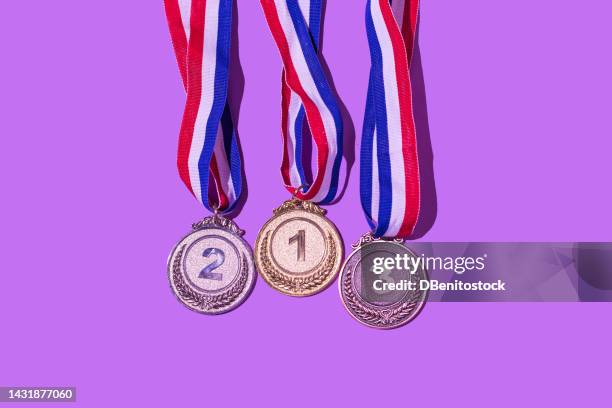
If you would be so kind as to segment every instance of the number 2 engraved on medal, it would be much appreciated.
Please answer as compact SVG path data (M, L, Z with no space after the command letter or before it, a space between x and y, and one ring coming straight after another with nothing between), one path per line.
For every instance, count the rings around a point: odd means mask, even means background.
M212 272L223 264L225 260L225 256L223 251L217 248L208 248L203 251L203 257L207 258L210 256L214 255L218 258L215 261L208 265L200 272L199 277L203 279L218 280L216 281L222 280L222 273L214 273Z
M299 230L296 235L292 236L294 237L289 238L289 245L294 244L292 243L297 242L297 260L300 261L305 261L305 230Z

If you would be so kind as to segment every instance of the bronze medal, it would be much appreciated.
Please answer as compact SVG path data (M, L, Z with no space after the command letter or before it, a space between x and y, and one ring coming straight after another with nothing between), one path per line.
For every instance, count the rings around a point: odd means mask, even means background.
M411 259L418 257L404 245L402 240L388 240L375 238L370 234L365 234L358 243L353 245L354 250L349 256L343 266L339 283L340 297L345 307L352 317L361 323L374 328L388 329L401 326L413 320L419 313L426 301L427 291L420 288L420 281L428 279L426 271L422 266L412 270L395 268L387 269L383 272L375 273L376 260L403 257Z

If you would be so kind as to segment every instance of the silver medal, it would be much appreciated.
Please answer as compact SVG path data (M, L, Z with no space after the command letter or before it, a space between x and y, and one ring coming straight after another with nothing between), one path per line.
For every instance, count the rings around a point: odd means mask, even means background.
M170 285L178 300L190 309L205 314L219 314L227 312L239 306L249 295L254 283L256 274L251 249L247 242L242 238L243 233L234 222L215 214L193 225L193 231L181 240L172 251L168 263L168 269Z

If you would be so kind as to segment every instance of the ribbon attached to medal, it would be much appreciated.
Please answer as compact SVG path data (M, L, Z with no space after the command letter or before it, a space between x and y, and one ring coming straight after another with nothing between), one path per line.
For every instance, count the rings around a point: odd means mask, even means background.
M187 98L180 131L177 163L180 177L191 193L210 211L227 212L231 210L239 198L242 190L242 165L236 133L227 97L228 91L230 52L232 29L232 0L166 0L165 5L172 41L182 80L187 93Z
M254 266L250 247L242 238L243 233L234 222L220 215L231 211L241 196L242 188L242 162L235 128L228 99L228 91L232 29L233 0L164 0L165 8L174 50L187 96L185 108L180 130L177 163L180 177L191 193L214 215L194 224L193 231L177 244L170 257L168 268L171 285L178 299L190 309L207 314L219 314L235 308L248 296L255 278Z
M412 233L418 218L420 203L419 171L415 125L413 115L410 76L410 65L413 53L418 11L418 0L395 0L391 3L387 0L369 0L366 15L366 28L370 50L371 66L361 146L360 190L362 207L375 237L406 238Z
M321 26L322 0L261 0L262 8L273 38L279 50L284 68L282 74L282 126L283 154L281 172L286 189L292 194L293 198L274 211L274 216L262 227L255 246L255 259L260 273L271 286L284 293L295 296L311 295L324 289L335 277L339 269L343 251L341 238L333 224L324 216L325 211L317 205L331 203L337 195L339 174L343 147L343 124L338 102L322 67L318 52L320 42ZM302 154L306 137L312 137L317 150L316 175L309 180L304 166Z
M374 258L387 258L391 255L414 257L413 253L402 244L403 240L412 234L418 219L420 204L419 170L415 124L413 116L410 71L416 33L418 12L418 0L368 0L366 8L366 29L370 51L371 63L361 147L360 191L362 207L372 231L361 238L344 264L339 284L342 301L351 315L361 323L378 328L394 328L406 323L415 317L425 302L426 291L416 290L400 293L372 290L377 279L393 282L406 281L417 282L428 277L422 268L406 275L405 271L388 270L381 276L372 274Z

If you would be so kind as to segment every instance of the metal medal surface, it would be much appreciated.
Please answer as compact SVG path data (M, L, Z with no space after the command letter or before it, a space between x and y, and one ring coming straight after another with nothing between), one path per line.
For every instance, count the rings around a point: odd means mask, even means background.
M169 278L171 287L178 300L191 310L206 314L219 314L227 312L239 306L249 295L254 283L256 274L251 249L248 244L242 237L243 233L234 222L215 214L193 225L193 231L181 240L172 251L168 263Z
M419 281L428 279L426 271L422 266L415 268L413 263L418 257L398 240L386 240L374 238L370 233L361 238L358 243L353 245L354 250L349 256L343 266L339 283L340 296L345 307L356 320L370 327L385 329L395 328L408 323L416 317L426 302L427 290L420 290ZM375 262L380 268L381 262L374 259L396 258L398 255L401 260L399 269L396 265L382 272L375 273ZM389 284L395 285L396 289L390 289ZM403 288L398 290L397 286Z
M315 204L293 198L274 210L274 215L260 230L255 246L255 261L258 270L268 284L282 293L293 296L307 296L315 294L326 288L336 277L340 269L343 256L343 244L340 235L335 227L325 216L326 211Z

